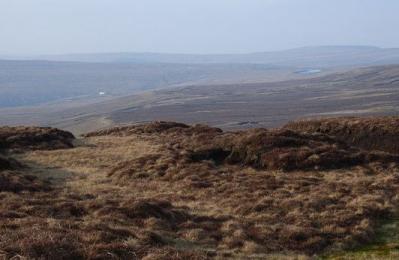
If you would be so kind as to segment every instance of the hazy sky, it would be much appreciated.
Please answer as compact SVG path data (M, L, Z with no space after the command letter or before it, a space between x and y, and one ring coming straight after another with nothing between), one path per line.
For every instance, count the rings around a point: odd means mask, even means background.
M92 52L118 52L122 51L141 52L210 53L227 53L277 50L312 45L372 45L386 47L399 47L399 0L0 0L0 54L46 54Z

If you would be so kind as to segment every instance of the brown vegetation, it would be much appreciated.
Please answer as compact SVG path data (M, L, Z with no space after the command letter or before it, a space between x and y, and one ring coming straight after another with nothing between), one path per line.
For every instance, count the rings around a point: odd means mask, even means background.
M22 170L25 166L16 160L10 157L0 156L0 192L13 192L30 191L49 190L49 184L40 180L35 176L23 173L17 170Z
M37 176L22 173L15 171L0 171L0 192L13 192L17 193L23 191L41 191L50 190L49 183L41 180L36 177Z
M0 152L6 154L11 151L26 151L32 149L44 149L49 150L53 149L68 148L73 147L72 142L74 137L71 133L52 128L30 127L0 127ZM32 192L39 191L50 191L50 184L46 180L42 180L31 174L29 174L29 168L10 156L0 155L0 192L11 192L18 193L24 191L28 191Z
M276 130L256 129L246 131L239 134L234 134L233 138L229 138L231 150L230 154L227 158L227 162L243 164L263 169L291 171L296 170L329 169L337 169L357 165L361 165L375 161L382 162L399 162L399 156L381 153L377 153L363 152L323 135L313 134L303 134L288 130ZM227 147L220 147L225 151Z
M56 149L69 148L73 146L72 143L74 137L71 133L57 129L53 128L37 127L25 127L22 126L18 127L0 127L0 149L20 149L24 150L31 149Z
M20 163L16 160L12 158L0 155L0 171L5 170L17 169L21 167L22 167L21 163Z
M175 209L169 202L152 200L120 201L110 201L88 195L80 196L53 191L45 193L36 193L35 198L30 198L25 193L19 196L11 195L2 198L3 202L0 207L0 219L3 223L0 238L0 247L7 258L17 255L35 259L41 258L46 259L131 259L142 258L148 255L175 254L177 259L182 259L182 256L197 255L200 260L207 255L188 251L180 252L172 248L168 249L168 234L176 230L178 225L182 225L191 221L196 221L195 216L190 215L181 209Z
M229 133L208 130L209 135L201 136L191 135L191 127L183 126L184 131L178 128L171 128L166 132L162 130L155 136L151 135L161 146L157 152L138 157L120 163L111 169L109 176L115 179L117 183L123 184L142 179L179 183L180 187L199 201L216 201L217 205L232 209L231 218L250 216L244 223L237 224L247 232L254 229L263 234L258 237L245 237L233 247L242 247L247 241L266 251L287 250L315 253L337 243L348 246L369 240L372 235L376 219L392 214L394 196L394 190L398 188L395 172L396 164L399 160L398 156L386 153L361 151L323 134L300 133L288 130L273 130L259 129ZM132 131L132 129L143 129L144 126L134 126L129 128L111 129L110 134L117 136L127 136L131 134L143 134L147 139L153 131ZM366 210L352 201L365 197L369 208ZM280 170L293 172L286 176L269 170ZM159 122L145 125L147 129L166 123ZM257 229L252 226L251 221L263 227ZM385 190L383 197L379 194L382 186ZM385 186L388 179L394 182ZM259 170L248 170L250 166ZM373 189L378 194L373 196ZM376 189L367 185L375 185ZM230 236L222 233L222 237ZM338 169L333 171L327 169Z
M18 255L29 258L62 259L163 259L253 258L270 258L276 253L284 255L307 255L320 254L329 250L349 248L371 241L379 221L394 216L399 205L399 186L398 157L394 154L363 150L350 146L330 135L281 129L274 130L258 129L239 132L223 132L219 129L200 125L192 126L168 122L156 122L148 124L122 127L87 134L81 145L72 149L52 151L31 151L16 156L18 160L34 168L21 169L25 173L33 171L44 184L43 176L61 177L51 183L51 190L26 190L20 193L0 191L0 256L12 257Z
M337 140L343 141L350 145L359 147L368 150L380 150L393 153L399 153L399 144L398 140L399 132L399 117L365 117L361 118L349 117L340 117L338 118L312 119L292 122L286 125L285 128L305 132L326 134L332 136Z
M147 155L117 165L111 173L111 175L121 171L137 172L142 177L155 170L161 175L174 169L178 161L182 167L205 160L210 160L217 164L223 163L236 164L244 166L250 166L260 169L291 171L296 170L335 169L351 166L367 164L373 162L399 162L399 156L381 152L370 152L362 151L330 137L319 133L300 133L289 130L277 130L258 129L236 132L223 133L220 129L201 126L190 127L186 125L169 122L157 122L149 124L117 128L88 134L87 136L98 136L105 135L126 136L136 134L156 134L163 139L164 148L160 153Z

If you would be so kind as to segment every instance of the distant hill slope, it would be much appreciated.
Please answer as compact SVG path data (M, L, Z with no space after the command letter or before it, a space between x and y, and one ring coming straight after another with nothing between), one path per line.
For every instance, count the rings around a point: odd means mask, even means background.
M363 68L316 78L263 83L243 84L204 85L181 87L145 92L138 94L91 104L79 104L72 106L57 104L31 108L9 109L0 109L0 124L34 124L54 126L66 129L78 133L83 133L105 127L136 122L145 122L157 120L175 121L189 123L202 123L227 129L240 129L256 127L277 127L297 118L345 115L397 115L399 111L399 65Z
M34 57L41 59L59 61L101 62L106 62L117 63L121 62L126 63L195 63L199 64L208 63L247 63L268 64L276 66L293 67L320 67L363 66L392 64L399 63L399 48L382 48L366 46L318 46L314 47L305 47L281 51L267 52L262 52L243 54L212 54L206 55L184 54L141 53L104 53L60 55Z
M141 91L180 85L233 83L238 82L257 82L281 80L285 78L296 78L309 76L296 73L296 68L281 68L273 66L258 64L172 64L150 63L143 64L63 62L53 61L22 61L0 60L0 107L35 105L66 99L100 99L131 94Z
M130 53L81 54L26 57L14 57L14 60L0 60L0 107L26 106L70 100L100 101L112 97L129 95L142 91L176 86L193 85L209 85L265 82L314 77L350 69L357 67L399 64L399 49L387 49L363 46L322 46L320 47L307 47L283 51L242 54L224 54L204 55L182 54ZM4 57L9 59L13 57Z
M191 123L200 122L228 129L233 129L260 126L269 127L278 126L296 118L306 117L340 115L397 115L399 105L399 66L382 66L353 70L349 72L330 75L323 77L310 79L258 84L241 84L210 86L198 86L156 91L145 101L139 96L111 101L117 103L120 108L110 111L106 114L109 119L116 123L125 123L134 121L165 120L172 120ZM125 107L120 104L127 104Z

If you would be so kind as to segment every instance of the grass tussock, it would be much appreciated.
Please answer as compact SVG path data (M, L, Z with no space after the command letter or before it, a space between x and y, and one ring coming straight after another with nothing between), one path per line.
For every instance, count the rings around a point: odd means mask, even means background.
M78 197L63 193L57 189L46 193L37 193L34 198L27 194L15 195L7 195L3 193L0 218L3 224L1 228L0 241L0 248L5 252L7 257L21 255L30 259L42 258L47 259L129 259L158 257L156 259L166 259L161 257L170 256L174 259L184 259L191 255L197 259L206 259L206 253L194 250L179 250L172 247L176 238L175 230L187 230L191 225L209 227L208 223L211 219L193 215L187 212L187 209L177 208L166 201L153 199L149 200L144 199L111 201L97 197L87 196Z
M53 176L57 181L48 182L49 190L22 190L18 192L0 189L0 254L8 258L18 256L40 259L182 259L238 258L280 259L285 256L306 258L332 250L352 248L373 241L378 222L396 216L399 203L399 174L397 154L358 149L331 135L282 129L273 130L259 129L236 132L223 132L219 129L199 125L195 126L166 122L154 123L116 128L88 134L77 148L61 150L36 150L16 155L18 160L31 166L18 170L27 175L31 170L37 181L45 182L45 176Z
M24 191L42 191L51 190L48 182L40 180L36 176L27 174L17 171L0 171L0 192L12 192L16 193Z
M399 156L382 152L364 151L349 146L341 141L337 141L325 135L300 133L289 130L277 130L257 129L231 133L223 133L216 130L192 134L197 128L193 127L194 131L185 127L184 134L180 131L169 130L166 134L161 131L160 135L164 136L163 146L158 153L149 154L120 163L111 170L110 176L133 176L139 178L144 178L154 175L161 177L165 175L169 176L173 174L178 175L187 168L198 167L207 167L209 161L215 164L233 164L267 170L280 170L284 171L309 170L338 169L375 162L386 163L399 163ZM118 130L114 129L112 133L118 133ZM123 134L129 134L130 130L126 133L123 129Z
M355 117L341 117L337 118L313 119L291 122L283 128L313 133L320 133L332 136L337 140L343 141L350 145L359 147L368 150L379 150L394 153L399 153L399 143L397 138L399 133L399 117L365 117L361 118Z
M164 121L156 121L150 123L119 127L97 131L85 134L84 137L103 136L111 136L109 135L118 136L125 136L137 134L169 134L186 135L214 133L220 133L223 131L218 128L214 128L203 125L199 125L191 126L181 123L172 122Z
M366 164L374 161L395 162L399 162L399 156L381 153L364 152L323 135L313 134L303 134L288 130L273 130L257 129L243 132L227 139L230 142L219 148L225 151L231 149L228 157L226 158L228 163L235 163L243 165L247 165L262 169L290 171L297 170L332 169L337 169Z
M71 133L57 129L53 128L45 127L26 127L22 126L16 127L10 127L4 126L0 128L0 149L18 149L22 150L33 149L47 149L45 150L56 149L70 148L73 146L72 142L74 137Z
M239 132L227 133L216 131L205 137L199 138L195 135L177 133L172 130L152 135L156 142L162 144L157 152L121 162L110 170L109 175L116 183L127 185L131 182L141 180L164 182L176 184L190 196L196 197L197 201L211 201L217 205L223 205L223 212L231 212L228 218L234 228L221 231L220 236L224 238L219 243L219 248L257 252L273 252L281 250L311 253L317 253L332 247L349 247L372 240L377 219L388 217L393 214L397 199L394 191L398 188L398 176L395 170L399 157L388 153L359 150L329 136L318 133L302 133L289 130L276 130L256 129ZM189 128L184 128L186 133L190 133ZM125 131L123 135L131 135ZM148 137L147 133L139 132Z
M49 190L49 183L42 181L35 176L21 172L20 170L26 169L26 166L14 159L9 157L4 156L0 156L0 192L13 192L17 193L23 191L32 191Z

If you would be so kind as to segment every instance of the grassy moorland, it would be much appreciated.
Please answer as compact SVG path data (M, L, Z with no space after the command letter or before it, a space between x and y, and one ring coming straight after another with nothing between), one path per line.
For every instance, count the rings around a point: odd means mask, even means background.
M90 133L78 139L63 131L45 128L1 128L0 185L0 256L42 259L170 259L246 258L262 259L355 258L391 258L397 256L397 212L399 200L399 158L395 136L398 132L399 118L393 117L375 118L346 118L293 122L280 129L259 129L231 132L200 125L190 126L178 123L160 122L114 128Z

